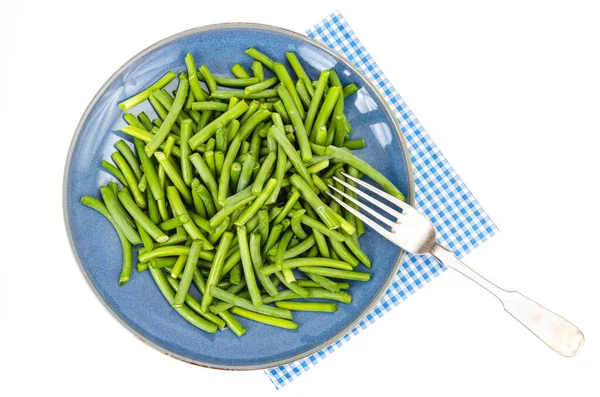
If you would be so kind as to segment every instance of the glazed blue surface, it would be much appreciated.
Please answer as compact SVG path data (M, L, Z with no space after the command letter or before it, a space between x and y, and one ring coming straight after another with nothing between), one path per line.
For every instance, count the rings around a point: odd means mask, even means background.
M339 311L333 314L301 312L294 313L294 319L300 326L295 332L240 319L248 332L240 339L229 331L218 331L214 336L198 330L180 317L164 299L148 272L137 273L134 268L130 282L120 288L118 284L121 262L120 244L114 229L101 215L78 202L84 194L100 198L99 187L114 179L100 167L102 159L109 159L114 143L121 138L132 141L119 131L125 124L117 103L146 87L170 70L179 72L184 70L184 58L189 50L194 55L197 66L205 63L215 75L231 76L229 69L234 63L241 63L249 72L252 59L242 52L253 45L276 61L285 62L285 51L295 51L311 79L316 80L321 69L335 68L343 84L356 83L361 89L345 100L345 112L353 128L352 139L363 137L368 147L354 152L383 173L408 197L413 197L409 161L398 136L398 128L378 96L363 78L339 57L304 37L258 25L219 25L186 32L162 42L136 57L111 79L94 100L83 119L72 147L65 177L65 206L67 225L76 256L88 280L109 309L130 329L145 341L167 353L187 361L219 368L258 368L276 365L301 357L343 336L356 321L365 316L377 296L384 291L396 266L399 249L369 229L361 238L361 245L372 260L372 271L360 266L360 270L372 273L371 282L351 282L352 304L339 303ZM144 103L131 110L135 115L144 110L152 119L155 115L149 104ZM176 88L176 80L167 87L170 91Z

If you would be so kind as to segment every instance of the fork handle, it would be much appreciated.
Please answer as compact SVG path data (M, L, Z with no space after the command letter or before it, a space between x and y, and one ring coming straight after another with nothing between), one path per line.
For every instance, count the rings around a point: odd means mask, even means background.
M483 287L495 296L502 302L504 309L552 349L563 356L570 357L575 356L581 348L584 342L583 333L574 325L560 316L516 291L507 291L497 286L474 271L456 257L453 252L436 243L430 253L444 265L457 271Z

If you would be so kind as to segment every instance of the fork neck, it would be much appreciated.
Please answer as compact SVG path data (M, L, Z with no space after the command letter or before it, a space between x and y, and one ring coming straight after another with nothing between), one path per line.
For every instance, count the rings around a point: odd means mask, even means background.
M508 291L505 290L497 286L482 276L477 273L457 258L453 252L442 246L437 242L431 249L430 253L440 261L444 265L457 271L483 287L495 296L496 296L502 303L507 296Z

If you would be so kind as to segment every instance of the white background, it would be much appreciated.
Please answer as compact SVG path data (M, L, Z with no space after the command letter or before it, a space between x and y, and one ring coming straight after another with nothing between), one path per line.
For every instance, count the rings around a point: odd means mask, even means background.
M3 2L0 7L1 131L3 142L0 158L3 173L1 203L2 254L0 388L6 388L4 395L174 395L283 395L371 395L377 390L400 396L479 395L599 396L600 334L598 280L598 154L600 137L600 14L592 2L532 2L528 1L476 2L395 2L393 6L371 1L358 3L326 1L275 2L241 1L148 1L138 2ZM229 21L265 22L302 32L338 7L362 41L502 232L477 250L466 261L502 286L517 289L571 320L582 329L588 340L579 356L568 360L555 354L511 318L493 297L449 270L316 367L277 393L263 372L226 372L200 368L171 359L139 342L103 308L82 277L67 242L62 215L62 172L71 137L87 104L109 76L137 52L165 37L194 26Z

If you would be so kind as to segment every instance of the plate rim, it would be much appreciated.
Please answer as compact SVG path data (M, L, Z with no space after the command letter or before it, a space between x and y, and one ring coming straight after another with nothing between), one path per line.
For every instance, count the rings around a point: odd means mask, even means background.
M94 294L104 307L115 319L138 339L161 353L187 363L203 367L224 370L258 370L278 367L305 358L325 348L340 339L358 325L375 307L380 301L397 273L406 251L400 248L398 255L390 272L382 287L367 306L343 329L325 341L310 349L287 358L264 363L248 365L223 365L191 359L171 351L150 340L130 326L106 301L95 286L83 264L76 247L71 231L68 207L68 182L74 149L79 138L84 124L96 103L118 76L122 74L127 68L148 53L168 43L190 35L208 31L237 28L261 29L293 37L318 47L335 58L361 77L373 91L383 105L385 111L392 121L396 135L405 154L404 158L409 180L409 191L406 195L409 204L415 206L415 183L412 163L408 146L400 125L395 115L383 96L367 76L344 56L320 42L308 36L282 27L266 24L247 22L227 22L205 25L185 30L162 39L140 51L121 66L111 75L96 93L86 108L79 121L71 140L64 169L62 203L65 230L71 247L71 251L77 263L83 277Z

